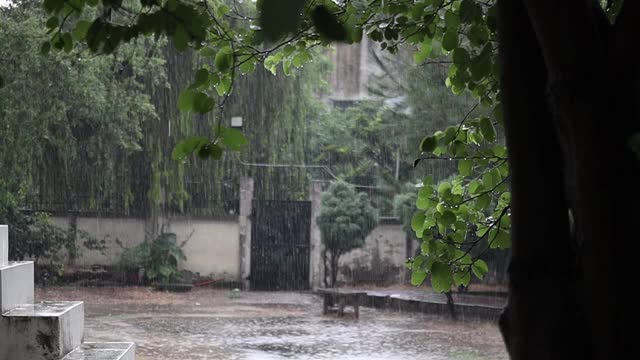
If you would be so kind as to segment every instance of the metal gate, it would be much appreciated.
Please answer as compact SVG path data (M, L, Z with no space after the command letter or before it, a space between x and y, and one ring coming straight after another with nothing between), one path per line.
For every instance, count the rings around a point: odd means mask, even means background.
M311 211L311 203L306 201L253 200L251 243L251 287L255 290L309 290L310 225Z

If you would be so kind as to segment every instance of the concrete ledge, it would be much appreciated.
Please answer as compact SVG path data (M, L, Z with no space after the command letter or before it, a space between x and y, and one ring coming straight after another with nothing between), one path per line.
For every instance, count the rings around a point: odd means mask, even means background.
M0 321L0 338L4 344L0 349L0 359L23 360L58 360L82 344L84 325L84 307L82 302L43 302L41 303L22 305L2 314Z
M111 342L107 343L84 343L78 348L67 355L61 360L135 360L135 344L130 342Z
M33 303L34 299L34 266L33 262L10 262L0 267L0 313L11 310L19 305Z
M395 295L382 294L374 292L367 292L365 296L359 296L361 306L404 312L416 312L430 314L436 314L449 315L449 308L446 302L430 301ZM455 310L459 319L464 320L476 320L497 321L502 311L502 307L482 305L462 304L455 304ZM324 295L321 292L315 292L320 295Z

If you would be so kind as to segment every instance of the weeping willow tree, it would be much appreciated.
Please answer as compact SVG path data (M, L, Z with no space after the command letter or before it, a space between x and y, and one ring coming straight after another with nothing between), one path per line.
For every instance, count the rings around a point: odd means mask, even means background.
M173 44L163 39L142 38L122 46L110 56L94 57L85 48L67 49L57 53L42 45L48 23L39 5L24 1L10 8L0 8L0 65L4 85L0 90L0 165L5 175L2 180L9 191L21 194L18 200L22 205L41 210L83 211L147 217L152 219L171 214L206 215L228 215L237 211L239 176L252 176L256 181L256 196L264 198L302 198L306 192L307 172L302 169L284 169L257 165L264 164L305 164L306 125L322 110L313 93L322 75L321 65L292 77L276 76L265 68L238 79L235 90L225 102L224 109L205 115L190 115L180 111L178 102L180 89L188 86L195 73L211 61L193 52L178 52ZM171 159L171 151L179 140L193 135L210 136L218 124L228 125L232 115L244 118L243 132L253 145L238 153L226 153L220 161L204 161L194 158L181 163ZM111 21L117 21L117 15L113 14Z
M123 46L118 53L110 57L92 57L70 49L68 53L40 56L41 38L46 35L42 25L44 17L37 4L25 3L9 9L0 9L0 67L3 72L5 85L0 91L0 119L2 126L0 141L0 165L3 170L2 180L9 191L23 195L21 201L40 206L70 209L120 208L124 211L136 206L136 187L139 177L134 168L126 166L130 159L142 150L140 140L145 122L157 119L157 113L140 78L153 78L156 83L163 83L162 59L147 53L148 47L142 41ZM134 75L126 71L131 65L139 72Z

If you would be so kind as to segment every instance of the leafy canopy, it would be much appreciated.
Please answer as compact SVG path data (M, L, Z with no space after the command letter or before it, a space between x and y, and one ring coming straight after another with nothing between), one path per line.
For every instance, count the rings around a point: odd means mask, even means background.
M322 195L320 212L317 221L325 247L335 254L342 254L363 245L366 237L375 227L377 223L377 214L375 210L370 204L366 194L356 191L354 187L342 181L333 183L328 190Z
M238 75L252 72L259 63L274 74L280 69L287 74L313 60L312 48L336 41L351 43L360 41L363 34L393 55L406 47L414 50L414 61L418 64L446 64L449 70L444 84L455 94L469 93L478 101L457 124L425 136L417 151L421 154L413 166L429 161L456 161L459 174L451 180L436 184L430 177L424 179L416 201L417 211L410 224L421 242L421 255L409 261L414 273L412 283L419 285L431 274L434 289L446 292L451 285L468 285L471 272L481 279L487 273L487 265L480 258L487 248L506 248L510 246L509 177L505 146L500 142L501 112L498 78L500 70L496 58L496 13L495 0L348 1L262 0L257 3L215 0L198 1L172 0L46 0L43 5L51 16L47 23L51 38L41 46L44 53L51 51L70 51L76 46L98 54L112 53L124 44L144 35L167 36L177 49L193 48L206 60L192 82L180 95L179 105L182 112L198 114L220 111L219 127L211 137L186 139L175 148L173 158L180 160L192 154L205 158L219 159L223 151L237 150L247 142L241 134L229 131L222 124L221 111ZM93 11L98 5L104 6L105 11Z

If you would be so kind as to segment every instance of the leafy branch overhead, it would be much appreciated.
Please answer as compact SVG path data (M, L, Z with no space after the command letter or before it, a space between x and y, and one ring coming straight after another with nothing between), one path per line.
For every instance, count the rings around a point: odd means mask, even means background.
M414 272L413 284L419 285L431 274L433 287L444 292L451 284L468 285L471 272L481 279L487 271L481 257L486 248L509 248L509 193L507 189L509 175L505 147L500 141L502 114L498 81L500 70L496 57L496 1L454 0L385 1L381 0L312 1L296 0L259 0L255 3L230 0L187 1L183 0L45 0L44 7L51 16L46 23L50 37L42 46L42 52L79 50L102 54L116 53L121 45L143 36L169 37L178 50L194 49L203 60L190 85L180 92L178 106L184 114L203 114L217 112L218 125L211 136L185 139L177 144L172 154L174 159L182 161L193 154L205 159L221 159L225 151L240 151L247 141L239 131L226 126L222 111L238 77L253 72L259 64L275 74L281 69L286 76L313 60L313 47L327 46L336 41L348 43L358 42L365 36L393 55L401 49L413 49L415 63L420 66L431 63L449 66L445 85L455 94L470 93L478 102L458 124L426 136L422 142L414 167L426 161L457 161L458 174L454 179L436 184L428 178L424 180L417 199L418 210L412 222L413 229L422 242L422 254L409 262Z

